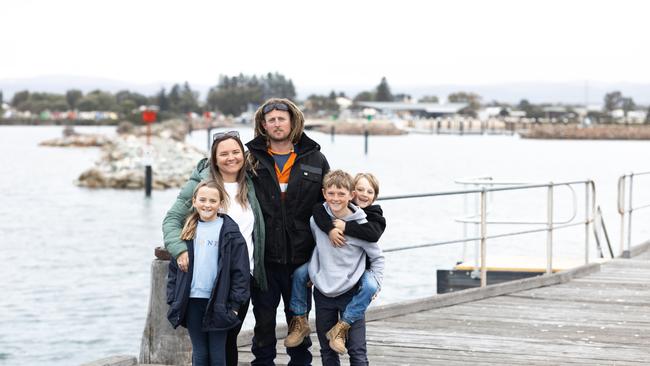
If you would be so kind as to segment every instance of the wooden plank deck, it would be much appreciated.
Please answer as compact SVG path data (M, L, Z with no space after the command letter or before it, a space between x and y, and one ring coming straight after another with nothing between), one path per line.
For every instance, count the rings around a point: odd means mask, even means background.
M375 365L645 365L650 365L650 253L646 244L644 252L631 259L616 259L596 267L596 271L583 276L579 273L556 284L531 285L536 279L518 281L523 290L512 290L516 285L495 285L503 294L492 292L487 298L463 300L453 294L449 297L454 304L423 311L409 311L414 306L405 306L401 315L393 306L390 311L368 312L367 339L370 364ZM249 345L240 347L240 365L249 364L252 356ZM318 340L312 333L314 365L320 365ZM287 365L288 359L284 347L278 347L277 365ZM478 296L487 289L476 289L474 297ZM342 357L342 365L349 365L347 357ZM448 295L440 295L436 298L443 298Z

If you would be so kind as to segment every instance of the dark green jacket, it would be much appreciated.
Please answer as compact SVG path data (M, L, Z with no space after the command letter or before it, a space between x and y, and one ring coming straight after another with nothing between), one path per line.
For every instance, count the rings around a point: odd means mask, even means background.
M188 250L186 243L179 238L186 219L188 215L192 212L192 196L195 188L201 181L210 179L209 159L203 158L197 165L190 178L182 188L175 202L164 218L162 227L165 247L175 259L183 252ZM265 242L265 225L260 206L255 191L253 184L247 173L246 180L248 191L247 199L251 206L254 215L253 244L254 249L253 253L254 267L253 275L256 283L263 290L267 289L266 273L264 264Z

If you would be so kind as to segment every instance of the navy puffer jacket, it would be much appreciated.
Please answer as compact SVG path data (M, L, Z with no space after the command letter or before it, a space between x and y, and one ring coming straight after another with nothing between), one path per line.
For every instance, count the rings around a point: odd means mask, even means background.
M203 318L202 331L226 330L236 327L242 322L233 311L239 311L240 306L250 298L250 270L248 253L246 243L237 225L229 216L224 214L220 216L224 219L219 238L219 249L217 274L214 287ZM170 261L167 285L167 302L170 306L167 316L174 329L180 325L186 327L186 313L192 281L194 249L193 241L186 241L188 249L189 261L189 272L180 271L174 258Z

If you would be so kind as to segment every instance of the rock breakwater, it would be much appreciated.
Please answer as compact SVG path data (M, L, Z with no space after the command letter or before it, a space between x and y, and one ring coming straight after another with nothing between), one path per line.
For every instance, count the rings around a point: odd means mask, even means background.
M155 136L150 139L151 144L147 146L145 137L130 135L120 135L102 147L102 155L93 167L83 172L75 183L81 187L96 188L137 189L144 187L145 158L149 156L153 173L152 189L180 188L186 181L199 160L206 156L204 152L183 142ZM151 151L150 155L146 151Z

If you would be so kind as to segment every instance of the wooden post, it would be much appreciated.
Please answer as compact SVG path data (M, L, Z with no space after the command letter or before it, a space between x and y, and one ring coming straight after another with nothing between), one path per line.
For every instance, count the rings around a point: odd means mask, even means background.
M139 359L139 363L144 364L191 365L191 343L186 328L180 327L173 329L166 316L169 307L166 302L166 286L169 261L169 253L160 248L156 248L156 257L153 261L151 269L151 286L148 313L142 338Z
M364 155L366 155L367 157L368 151L368 142L369 134L367 126L366 127L364 131Z

